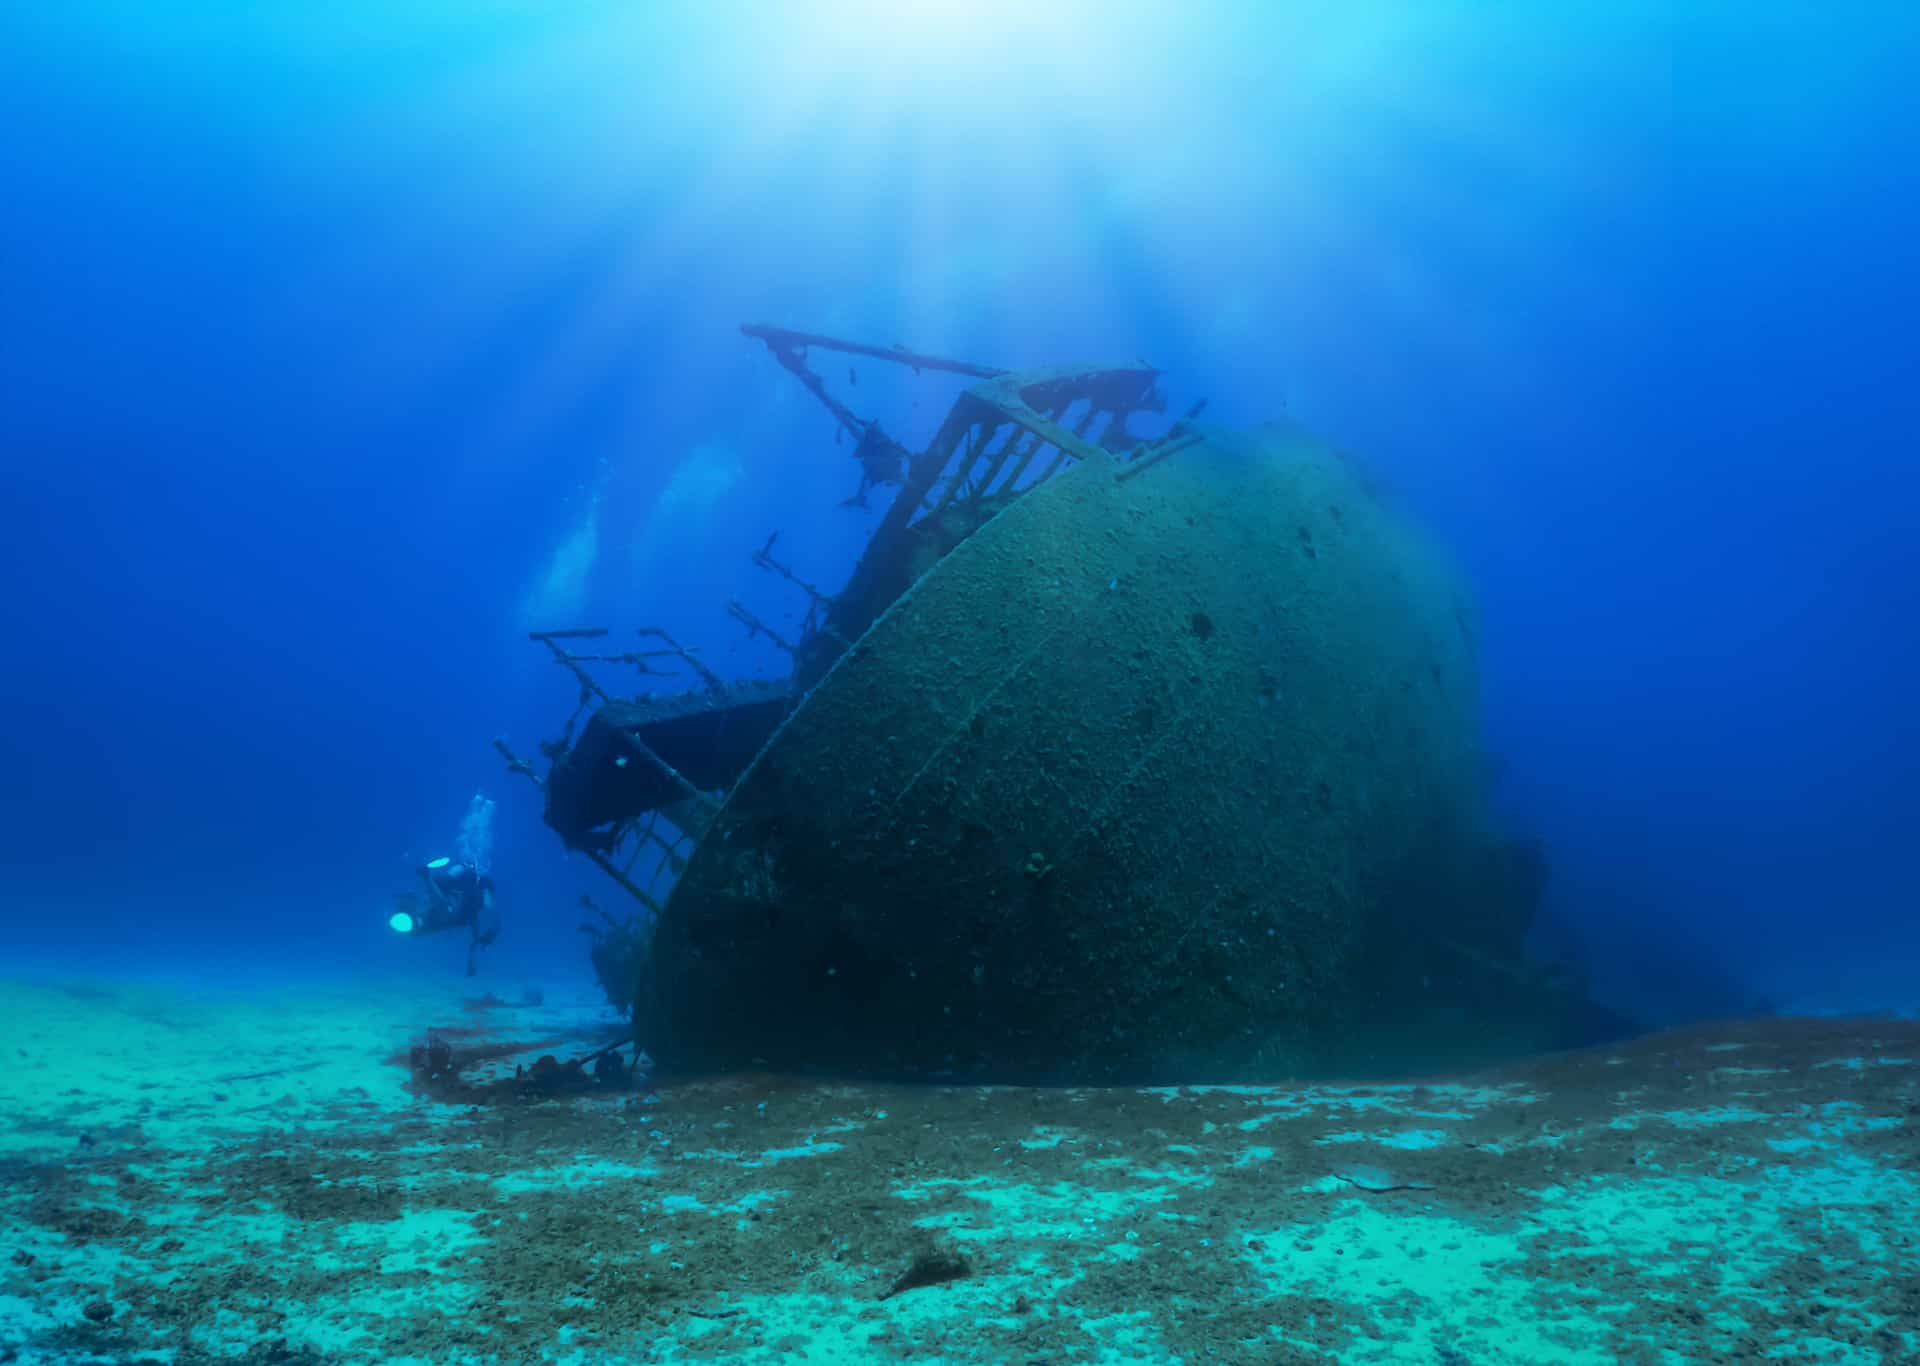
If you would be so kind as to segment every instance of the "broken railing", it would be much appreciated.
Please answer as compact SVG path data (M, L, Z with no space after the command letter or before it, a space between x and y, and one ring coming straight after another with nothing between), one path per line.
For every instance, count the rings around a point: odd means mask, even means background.
M702 827L704 819L689 819L688 812L702 817L716 805L713 796L701 790L630 726L612 730L629 753L616 758L649 766L677 789L686 803L680 823L661 827L667 804L652 807L619 824L596 843L568 840L651 912L657 914L664 895L658 884L665 873L677 876L692 845L691 831ZM541 743L540 750L549 761L549 773L543 777L500 738L493 743L512 771L524 775L551 798L553 777L576 745L576 733L584 716L598 715L616 701L589 670L588 665L618 664L650 677L675 677L673 670L660 668L661 661L675 660L691 671L711 694L726 695L728 686L692 653L661 628L648 627L636 633L648 645L631 651L575 653L571 642L605 640L611 633L603 627L529 632L530 639L543 644L579 685L576 705L557 738ZM649 877L636 866L649 851L657 855Z
M728 683L664 630L644 627L629 650L612 649L603 627L530 633L578 683L578 699L558 738L540 745L550 767L544 776L499 740L494 743L511 768L544 790L547 823L655 915L731 784L794 704L913 582L993 516L1071 463L1104 460L1125 480L1199 439L1185 429L1197 408L1153 441L1129 433L1130 416L1163 409L1155 368L1142 362L1013 372L908 350L753 324L744 328L829 411L838 443L851 436L860 484L849 502L863 504L874 488L896 489L841 590L829 594L774 557L777 531L751 556L754 565L803 593L807 606L796 630L768 622L734 599L726 610L754 639L763 636L792 661L791 676L773 683ZM816 352L858 357L969 379L925 449L911 453L874 418L864 417L834 393L811 362ZM598 682L609 668L685 685L673 696L625 695Z
M1066 367L1015 372L893 347L882 347L766 326L747 325L742 332L765 343L776 360L828 409L839 431L853 437L860 470L859 503L877 485L899 487L841 593L809 603L809 628L791 648L797 685L809 686L927 568L1016 498L1051 477L1068 462L1136 455L1143 445L1126 431L1129 417L1142 410L1159 411L1158 370L1146 364ZM809 359L817 351L876 359L912 369L962 375L980 381L962 392L926 448L911 455L874 419L862 417L833 395Z

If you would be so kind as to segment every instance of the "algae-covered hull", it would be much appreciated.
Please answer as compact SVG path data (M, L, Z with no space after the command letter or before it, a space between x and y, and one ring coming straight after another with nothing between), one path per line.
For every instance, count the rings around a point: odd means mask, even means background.
M1556 1002L1515 968L1527 907L1516 904L1504 852L1481 827L1473 619L1459 580L1431 549L1379 505L1349 463L1294 429L1213 432L1178 456L1143 469L1107 458L1085 459L1009 507L937 563L842 656L736 785L680 878L655 934L641 1033L659 1057L682 1066L776 1065L880 1072L1074 1078L1270 1074L1382 1064L1382 1038L1418 1029L1430 1055L1510 1051L1549 1042Z
M1200 425L1196 409L1150 440L1128 431L1129 418L1156 405L1155 371L1141 363L1010 372L771 328L749 328L827 409L861 468L860 490L898 486L843 588L828 595L773 558L773 539L754 558L808 600L792 642L738 602L729 610L792 656L790 675L746 688L726 681L657 627L635 651L575 654L600 629L540 635L582 688L544 784L549 825L630 891L645 914L589 928L610 998L632 1004L639 1038L661 1063L691 1070L756 1064L885 1075L1084 1080L1390 1071L1512 1054L1556 1042L1573 1002L1525 965L1520 945L1541 888L1540 858L1487 828L1477 721L1475 624L1467 592L1446 559L1381 502L1352 462L1290 425L1240 432ZM808 358L819 351L964 376L970 383L918 455L835 396ZM695 674L695 694L618 698L595 683L590 664Z

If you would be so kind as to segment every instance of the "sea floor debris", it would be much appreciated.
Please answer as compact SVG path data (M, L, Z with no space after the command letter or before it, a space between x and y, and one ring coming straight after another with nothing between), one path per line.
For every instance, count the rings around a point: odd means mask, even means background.
M1054 1090L854 1085L755 1075L450 1102L413 1091L405 1046L431 1021L460 1015L349 988L204 999L150 989L104 1001L14 983L0 987L0 1025L16 1054L0 1090L0 1361L61 1362L479 1363L540 1361L1369 1362L1896 1361L1920 1354L1920 1023L1775 1019L1699 1028L1486 1072L1397 1083ZM570 1059L605 1021L587 1004L494 1013L448 1043L508 1077L531 1046Z

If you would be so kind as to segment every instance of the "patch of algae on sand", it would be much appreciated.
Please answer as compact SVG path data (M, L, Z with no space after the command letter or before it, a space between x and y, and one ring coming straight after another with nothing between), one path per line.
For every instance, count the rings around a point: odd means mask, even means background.
M0 1163L0 1346L25 1361L361 1363L840 1362L1470 1363L1917 1360L1920 1286L1900 1282L1920 1240L1919 1031L1758 1026L1737 1054L1710 1033L1559 1060L1461 1084L1075 1090L863 1087L764 1077L709 1079L637 1093L473 1106L410 1096L395 1060L424 1014L458 1022L458 1003L310 992L272 1033L264 1025L285 994L224 1002L234 1020L194 1018L202 1003L125 993L108 1001L33 988L0 1010L49 1036L22 1044L76 1095L15 1085L28 1111L0 1117L19 1149ZM307 1069L271 1079L292 1101L193 1107L195 1097L265 1058ZM967 1259L965 1277L888 1293L927 1243ZM142 1135L77 1129L86 1104ZM1357 1186L1339 1173L1378 1168L1385 1177Z
M1525 1274L1526 1252L1519 1235L1486 1230L1444 1215L1407 1212L1357 1198L1344 1201L1335 1215L1314 1225L1257 1230L1251 1240L1259 1249L1246 1251L1267 1292L1275 1296L1335 1298L1369 1318L1373 1342L1361 1351L1368 1360L1422 1362L1487 1359L1482 1353L1496 1342L1507 1361L1609 1364L1614 1356L1593 1345L1605 1341L1603 1317L1579 1310L1544 1317L1530 1300L1531 1285ZM1485 1338L1486 1346L1453 1358L1463 1339Z
M1829 1149L1817 1164L1762 1169L1725 1177L1702 1174L1637 1180L1629 1186L1599 1179L1543 1192L1533 1234L1535 1255L1562 1266L1569 1301L1589 1305L1596 1319L1605 1315L1627 1284L1637 1298L1680 1308L1714 1301L1721 1307L1698 1317L1705 1328L1737 1334L1747 1322L1736 1310L1745 1306L1806 1326L1795 1348L1800 1360L1844 1363L1880 1361L1882 1353L1856 1349L1836 1335L1856 1330L1914 1332L1920 1324L1897 1322L1892 1316L1845 1311L1837 1294L1824 1305L1817 1289L1809 1296L1806 1272L1841 1268L1885 1282L1900 1280L1903 1250L1892 1246L1874 1217L1890 1205L1920 1209L1920 1181L1845 1151ZM1821 1320L1838 1309L1834 1333L1823 1331Z

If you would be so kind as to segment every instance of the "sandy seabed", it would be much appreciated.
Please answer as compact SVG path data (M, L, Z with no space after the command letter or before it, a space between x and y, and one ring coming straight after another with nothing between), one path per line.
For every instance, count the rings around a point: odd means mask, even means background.
M457 987L289 986L243 990L48 977L0 987L0 1363L559 1363L564 1362L1340 1363L1897 1362L1920 1360L1920 1023L1780 1018L1703 1027L1495 1070L1398 1084L1136 1089L907 1088L755 1076L617 1086L513 1081L516 1066L585 1055L620 1031L590 999L482 1008ZM423 1084L407 1055L437 1025L454 1051L459 1077Z

